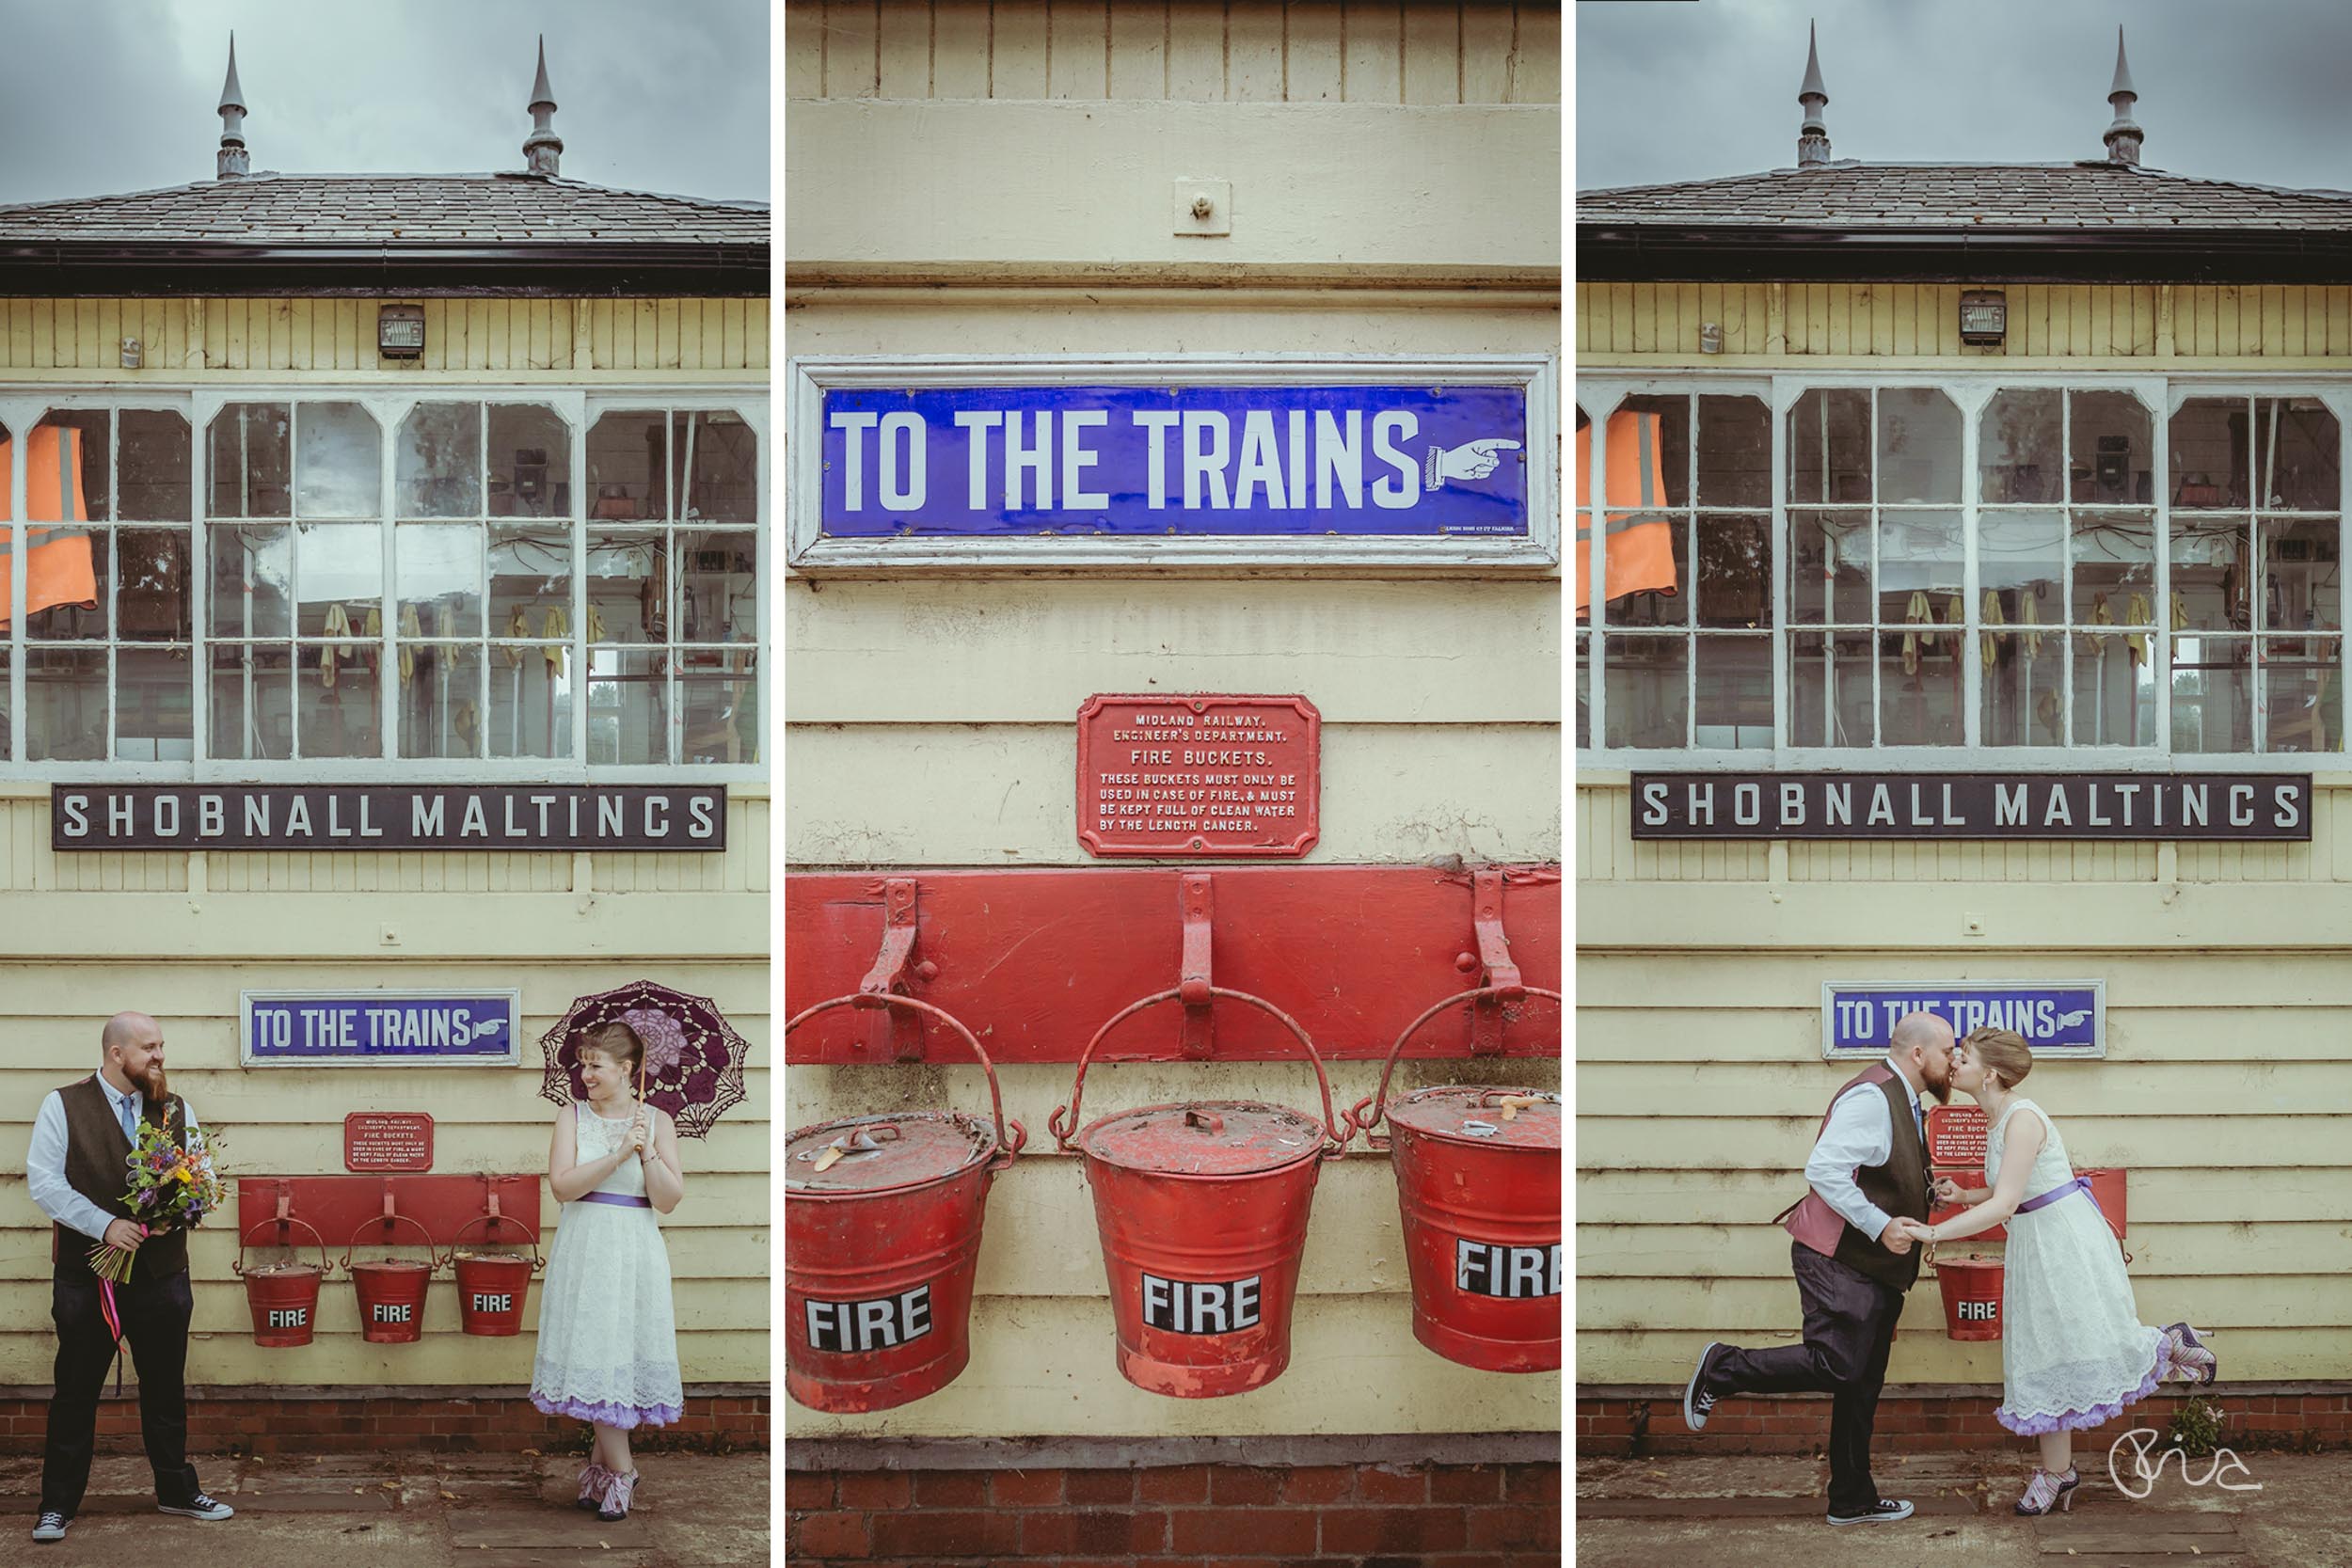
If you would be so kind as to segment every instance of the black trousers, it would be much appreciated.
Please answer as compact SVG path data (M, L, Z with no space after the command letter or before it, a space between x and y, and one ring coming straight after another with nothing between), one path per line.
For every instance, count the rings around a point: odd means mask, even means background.
M185 1507L200 1491L196 1470L187 1463L184 1370L192 1299L189 1275L184 1271L115 1286L115 1298L137 1376L143 1443L153 1474L159 1504ZM55 1392L48 1410L40 1510L74 1516L87 1488L94 1450L97 1410L115 1352L115 1342L104 1319L99 1281L58 1278L53 1284L53 1315L59 1341L54 1371Z
M1852 1513L1873 1509L1881 1495L1870 1473L1869 1451L1877 1409L1903 1294L1801 1243L1791 1243L1792 1263L1804 1312L1803 1343L1755 1351L1728 1348L1717 1356L1707 1386L1720 1398L1734 1394L1825 1391L1833 1394L1828 1498L1831 1513Z

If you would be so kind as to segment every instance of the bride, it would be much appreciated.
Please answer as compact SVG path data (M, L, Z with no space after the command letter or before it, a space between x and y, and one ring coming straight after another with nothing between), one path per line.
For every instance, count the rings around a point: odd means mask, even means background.
M2038 1105L2015 1093L2033 1065L2026 1040L2013 1031L1979 1027L1953 1048L1951 1085L1974 1096L1988 1117L1987 1166L1994 1186L1965 1190L1945 1178L1936 1183L1937 1198L1974 1206L1936 1226L1900 1221L1915 1239L1931 1243L1968 1238L2007 1221L2003 1350L2005 1398L1994 1417L2010 1432L2040 1438L2041 1458L2014 1512L2041 1515L2056 1505L2069 1508L2079 1479L2070 1456L2074 1431L2097 1428L2169 1379L2211 1383L2217 1375L2217 1358L2186 1323L2161 1329L2140 1324L2119 1243L2095 1204L2087 1180L2074 1175L2056 1126Z

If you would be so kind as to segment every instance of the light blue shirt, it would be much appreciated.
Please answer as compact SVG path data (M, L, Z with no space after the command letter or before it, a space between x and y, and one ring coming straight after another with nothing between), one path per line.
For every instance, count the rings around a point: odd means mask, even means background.
M1893 1123L1886 1098L1875 1084L1862 1084L1843 1094L1835 1103L1804 1169L1807 1181L1830 1207L1867 1236L1877 1240L1893 1217L1865 1196L1852 1176L1856 1167L1883 1165L1892 1153ZM1923 1127L1923 1114L1917 1094L1895 1068L1891 1053L1886 1063L1910 1097L1915 1122Z
M46 1095L38 1113L26 1159L27 1190L35 1204L56 1223L102 1242L107 1226L116 1216L72 1187L64 1175L69 1139L67 1118L59 1090ZM119 1092L99 1073L97 1080L119 1123L135 1125L142 1101L139 1091ZM201 1148L197 1117L183 1105L186 1142L191 1148Z

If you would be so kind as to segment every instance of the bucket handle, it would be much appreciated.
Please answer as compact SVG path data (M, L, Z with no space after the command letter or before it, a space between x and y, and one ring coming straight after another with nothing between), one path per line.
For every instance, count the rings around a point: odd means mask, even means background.
M485 1212L467 1221L453 1236L450 1259L453 1266L459 1243L467 1231L476 1225L483 1225L494 1221L522 1229L531 1240L532 1249L532 1271L535 1275L543 1269L545 1260L539 1250L538 1236L532 1227L511 1216L502 1214L495 1215ZM489 1232L485 1227L485 1238L488 1242Z
M943 1022L965 1041L983 1069L988 1083L995 1126L997 1152L987 1164L991 1171L1008 1169L1026 1142L1026 1131L1016 1118L1009 1124L1003 1113L1001 1095L993 1064L976 1035L955 1016L933 1004L894 993L860 992L826 1000L803 1010L785 1023L782 1033L787 1036L816 1015L843 1006L903 1006Z
M327 1259L323 1238L316 1229L301 1220L289 1216L265 1218L240 1234L237 1258L232 1263L232 1273L243 1277L243 1258L247 1239L255 1232L271 1226L297 1226L310 1233L321 1253L320 1272L324 1277L334 1266ZM291 1251L294 1244L290 1242L285 1243Z
M1370 1141L1372 1130L1385 1118L1385 1100L1393 1069L1406 1043L1424 1024L1447 1008L1486 997L1517 1000L1513 993L1547 998L1565 1006L1561 992L1532 986L1512 987L1489 986L1455 993L1428 1007L1407 1025L1390 1049L1375 1095L1359 1101L1346 1113L1352 1131L1362 1131Z
M1340 1132L1340 1119L1334 1117L1329 1085L1322 1059L1307 1032L1295 1020L1269 1002L1247 992L1217 986L1208 987L1209 998L1242 1002L1270 1016L1295 1036L1306 1050L1318 1080L1327 1143L1319 1157L1329 1160L1343 1153L1350 1132ZM1084 1079L1093 1053L1111 1030L1128 1018L1153 1006L1184 998L1182 986L1154 993L1126 1006L1099 1028L1082 1053L1070 1104L1055 1108L1048 1124L1059 1150L1070 1153L1079 1128Z
M430 1232L422 1223L412 1216L403 1213L391 1212L373 1216L363 1222L354 1232L339 1263L347 1274L352 1272L353 1256L363 1233L373 1227L381 1225L389 1227L403 1223L415 1227L424 1238L424 1244L428 1254L428 1272L437 1272L444 1260L434 1254L434 1245Z

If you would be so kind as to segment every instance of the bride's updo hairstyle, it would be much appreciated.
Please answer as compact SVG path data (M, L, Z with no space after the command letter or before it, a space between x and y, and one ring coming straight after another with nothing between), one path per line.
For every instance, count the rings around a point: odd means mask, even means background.
M1989 1027L1980 1027L1970 1032L1962 1041L1987 1069L1996 1075L2005 1088L2012 1089L2027 1076L2032 1067L2031 1053L2023 1037L2014 1031Z
M633 1081L643 1063L645 1048L638 1034L627 1022L613 1022L601 1027L589 1037L585 1048L596 1051L625 1070Z

